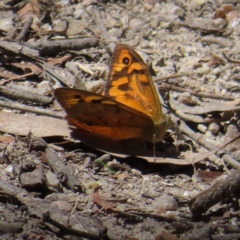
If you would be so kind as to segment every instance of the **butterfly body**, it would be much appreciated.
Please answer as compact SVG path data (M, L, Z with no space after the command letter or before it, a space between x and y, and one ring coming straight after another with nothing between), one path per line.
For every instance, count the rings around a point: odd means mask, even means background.
M96 94L88 91L66 88L60 88L55 90L55 95L58 101L67 114L66 118L69 124L87 133L94 138L94 136L99 136L116 141L133 140L157 142L162 139L168 127L168 119L163 115L159 98L155 87L148 69L146 65L138 54L131 48L122 44L118 44L114 50L110 66L109 74L103 95Z

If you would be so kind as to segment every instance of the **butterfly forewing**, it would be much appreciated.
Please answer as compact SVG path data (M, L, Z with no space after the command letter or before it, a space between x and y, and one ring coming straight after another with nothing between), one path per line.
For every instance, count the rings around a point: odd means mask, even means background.
M131 48L123 44L119 44L115 48L110 65L110 69L109 74L106 85L104 95L130 107L130 108L135 109L147 115L152 118L154 123L159 122L162 114L161 106L159 102L159 97L153 82L148 68L140 56Z
M153 123L151 119L146 115L123 104L119 103L112 99L94 93L81 90L65 88L56 89L54 93L59 103L63 107L67 114L67 119L69 124L81 129L118 141L118 140L122 140L135 138L139 138L142 136L144 129L149 128L153 128Z

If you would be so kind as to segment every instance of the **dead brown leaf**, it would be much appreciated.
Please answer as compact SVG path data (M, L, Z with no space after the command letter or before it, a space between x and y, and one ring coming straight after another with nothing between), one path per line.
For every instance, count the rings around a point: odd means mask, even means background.
M5 146L14 141L14 138L11 136L0 136L0 148L4 147Z
M206 171L202 170L198 170L198 176L205 182L211 183L212 182L218 177L224 174L223 172Z
M113 210L113 208L112 204L108 202L105 200L101 199L101 197L98 190L96 190L92 195L93 201L102 208L106 210Z
M67 61L69 61L71 58L71 56L67 55L64 56L59 58L48 58L48 63L55 66L58 65L60 65Z
M28 62L29 63L12 63L11 65L15 66L16 67L20 68L26 73L33 73L37 75L40 75L38 74L42 72L42 71L39 67L32 63Z
M161 234L160 234L157 236L156 236L155 240L177 240L178 238L172 234L166 231L162 231Z
M0 131L18 135L22 135L25 136L31 132L34 136L39 137L62 136L70 136L70 131L68 128L66 121L59 119L45 116L25 115L18 114L6 112L1 112L0 110Z
M39 5L38 0L33 0L28 2L26 2L28 3L24 5L24 7L17 12L18 16L22 19L26 18L29 14L38 14L40 10L39 9Z

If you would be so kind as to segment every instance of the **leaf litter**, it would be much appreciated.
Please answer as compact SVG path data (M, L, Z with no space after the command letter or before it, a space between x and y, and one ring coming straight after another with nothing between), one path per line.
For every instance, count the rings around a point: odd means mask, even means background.
M239 3L235 1L209 1L205 0L188 2L184 1L85 1L78 3L67 1L45 1L36 0L29 2L5 1L1 9L1 31L0 52L1 71L0 92L0 207L1 211L0 236L7 239L40 238L72 239L76 237L89 239L239 239L239 198L238 194L239 178L239 76L239 42L240 22ZM98 139L86 145L78 139L74 138L63 117L64 113L53 98L52 90L62 86L67 86L95 91L101 93L104 86L104 76L115 41L128 44L139 52L155 76L166 114L170 114L173 124L163 141L156 146L157 152L154 158L151 145L115 145L116 152L109 148L110 142L102 142Z

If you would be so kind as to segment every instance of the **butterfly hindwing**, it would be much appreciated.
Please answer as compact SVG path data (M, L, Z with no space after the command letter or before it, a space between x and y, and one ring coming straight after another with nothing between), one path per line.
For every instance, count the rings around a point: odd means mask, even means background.
M55 90L55 95L58 101L63 108L67 114L67 119L70 124L78 128L101 135L105 137L110 138L116 141L141 137L145 128L153 128L153 123L151 119L146 115L123 104L119 103L112 99L90 92L81 90L66 88L60 88Z

